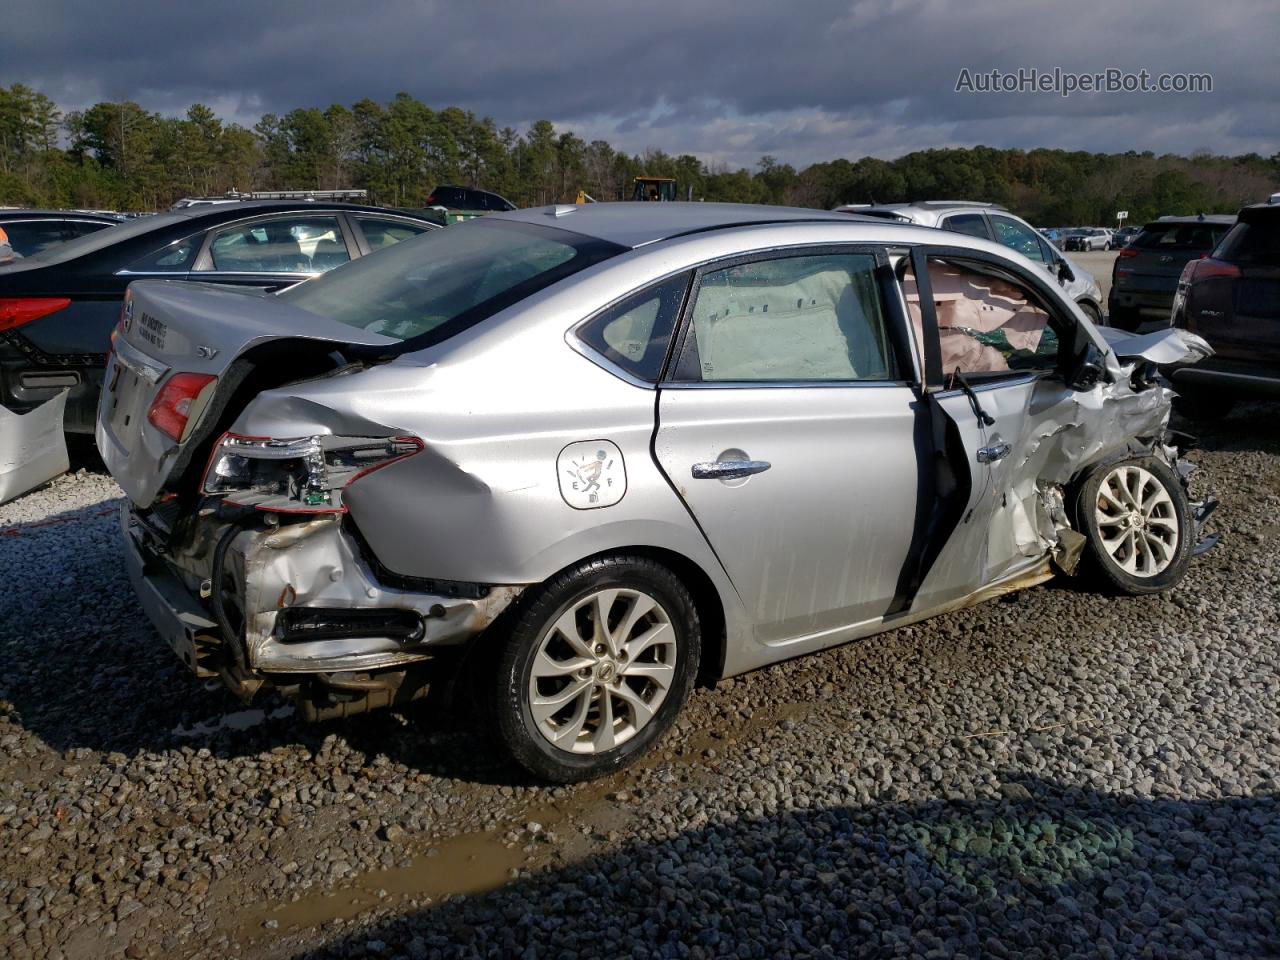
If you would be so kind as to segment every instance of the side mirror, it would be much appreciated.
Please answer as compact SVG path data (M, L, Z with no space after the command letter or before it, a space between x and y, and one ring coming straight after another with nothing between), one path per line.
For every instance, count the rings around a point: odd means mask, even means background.
M1070 389L1078 391L1085 391L1090 389L1103 379L1105 372L1104 356L1094 343L1089 343L1082 358L1078 362L1068 382Z
M1064 283L1074 281L1076 277L1070 266L1065 259L1058 259L1058 265L1057 274L1059 281Z

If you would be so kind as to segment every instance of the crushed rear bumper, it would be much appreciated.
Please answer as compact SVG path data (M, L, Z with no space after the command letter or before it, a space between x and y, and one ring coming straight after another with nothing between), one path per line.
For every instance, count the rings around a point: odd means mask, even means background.
M261 514L245 519L228 520L210 512L175 535L152 513L125 505L121 515L128 573L144 611L179 659L199 677L219 677L235 692L246 699L264 684L300 691L312 679L331 689L368 690L380 675L396 673L477 637L520 593L522 588L473 585L468 597L460 585L433 593L383 583L360 552L360 547L333 514L288 524L266 525Z

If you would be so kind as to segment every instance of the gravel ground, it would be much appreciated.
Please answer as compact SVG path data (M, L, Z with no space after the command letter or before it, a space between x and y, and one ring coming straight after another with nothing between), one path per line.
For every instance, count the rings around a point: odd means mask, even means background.
M699 691L664 748L640 766L595 784L553 789L532 786L479 752L468 732L421 711L306 727L277 701L247 712L219 689L203 689L156 639L134 602L116 550L118 490L103 476L80 471L0 509L0 957L580 956L1264 957L1280 946L1280 648L1280 445L1273 408L1253 407L1218 424L1196 456L1223 502L1216 521L1225 539L1170 596L1108 598L1059 582Z

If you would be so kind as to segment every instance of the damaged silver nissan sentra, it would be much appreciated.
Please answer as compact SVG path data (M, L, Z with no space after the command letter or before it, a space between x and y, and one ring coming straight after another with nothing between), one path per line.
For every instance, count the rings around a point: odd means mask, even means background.
M132 500L124 515L128 565L143 606L171 646L198 676L218 676L245 700L267 685L297 699L305 718L335 717L409 700L459 676L501 748L539 777L566 782L611 771L644 751L672 722L697 679L715 680L1085 569L1113 591L1144 594L1169 588L1184 575L1213 500L1190 501L1182 438L1167 431L1171 394L1155 377L1156 364L1193 361L1209 352L1201 339L1176 329L1138 338L1105 336L1031 264L1004 246L950 232L814 210L674 203L564 207L501 213L401 244L278 294L255 294L190 283L136 282L122 311L100 404L96 440L111 471Z

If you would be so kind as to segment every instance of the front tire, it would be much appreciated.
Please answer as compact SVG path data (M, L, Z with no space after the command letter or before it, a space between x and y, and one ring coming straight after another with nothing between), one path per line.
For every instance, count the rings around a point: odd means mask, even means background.
M1095 326L1103 326L1103 321L1101 311L1091 303L1086 301L1076 301L1081 310Z
M604 776L638 758L670 727L689 694L698 673L701 635L696 606L687 589L671 571L646 557L614 556L585 561L525 595L501 649L486 697L491 730L502 749L518 764L540 779L562 784Z
M1076 506L1080 528L1087 538L1086 558L1094 573L1113 590L1133 596L1167 591L1181 580L1190 562L1194 533L1186 490L1169 466L1155 458L1136 458L1100 466L1082 483Z

